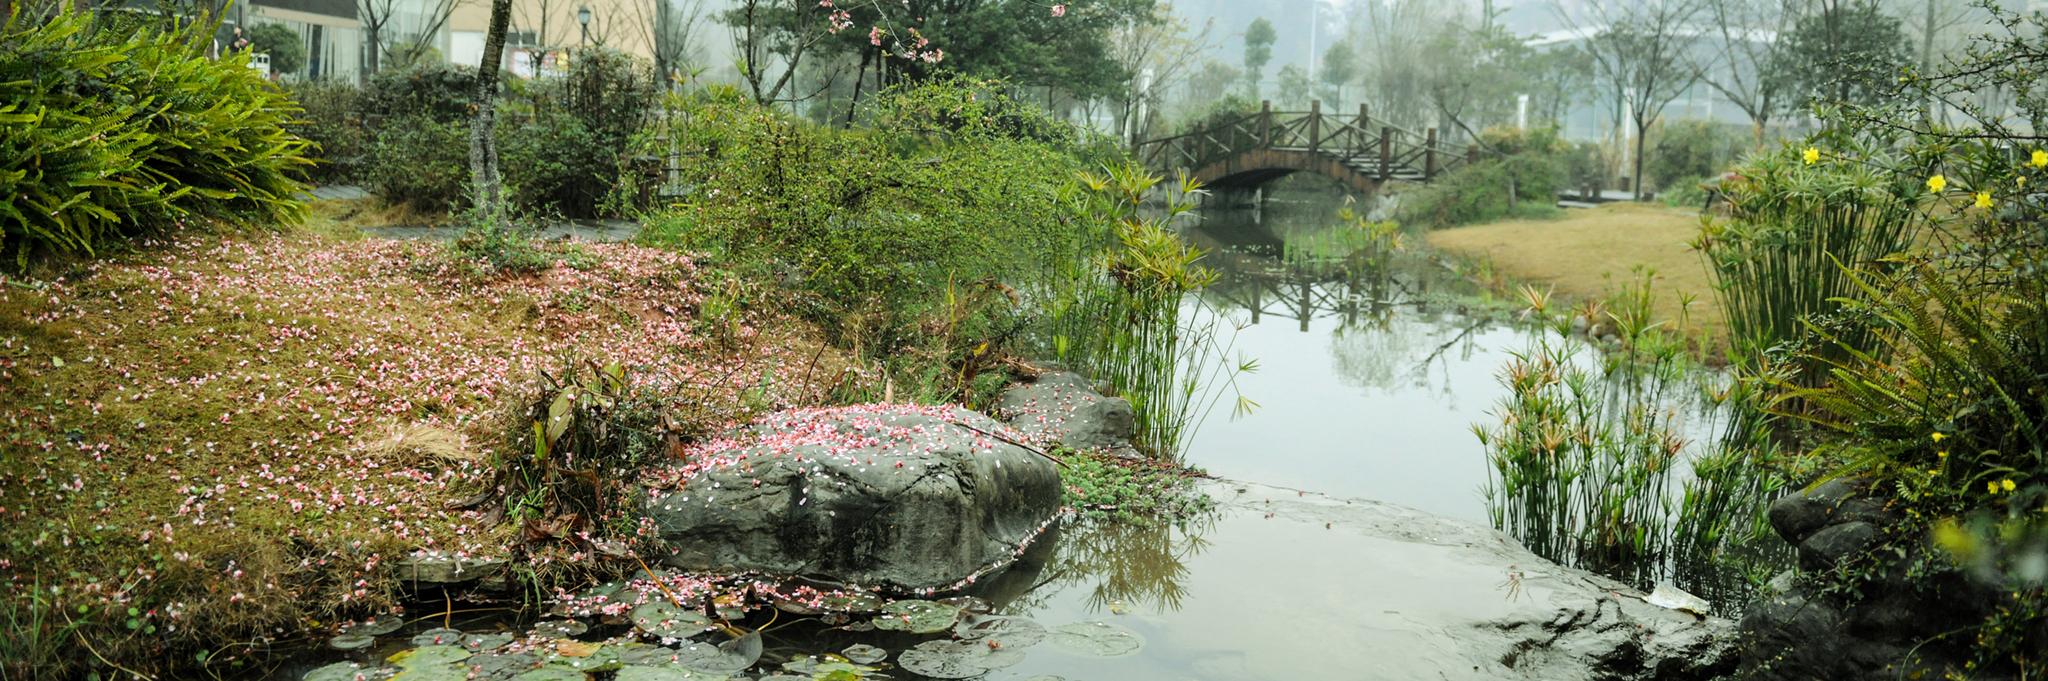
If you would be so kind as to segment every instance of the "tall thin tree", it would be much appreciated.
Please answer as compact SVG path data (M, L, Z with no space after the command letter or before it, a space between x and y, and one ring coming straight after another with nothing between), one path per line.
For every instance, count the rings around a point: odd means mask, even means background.
M1558 15L1585 40L1585 50L1594 61L1596 76L1615 94L1634 133L1631 177L1636 200L1644 197L1642 175L1647 130L1659 120L1664 109L1701 79L1704 70L1695 57L1696 28L1692 22L1701 12L1703 0L1584 0L1582 13L1572 12L1560 5Z
M503 204L494 131L498 81L504 46L512 8L512 0L493 0L483 53L477 70L476 112L470 137L470 159L475 206L482 219L494 222L502 217Z

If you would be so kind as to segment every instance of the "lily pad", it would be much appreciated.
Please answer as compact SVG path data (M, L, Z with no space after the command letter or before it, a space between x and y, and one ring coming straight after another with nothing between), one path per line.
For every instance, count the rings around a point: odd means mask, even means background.
M578 620L549 620L533 624L533 631L544 636L554 638L570 638L581 635L588 631L588 625Z
M588 675L584 672L551 665L531 670L512 677L514 681L587 681Z
M461 631L447 628L436 628L427 630L416 635L411 639L411 643L416 646L458 645L465 635Z
M497 649L509 644L514 640L512 636L504 634L468 634L461 637L459 645L465 649L474 652L480 652Z
M727 676L746 670L757 663L763 651L763 645L759 632L750 632L744 636L721 644L697 643L677 649L678 665L703 674Z
M529 652L501 653L486 653L477 654L464 662L474 668L482 677L500 679L507 678L519 672L534 668L539 662L538 656Z
M352 633L346 633L330 638L329 645L332 649L347 651L361 650L369 647L375 643L375 638L371 635Z
M922 643L898 655L898 664L904 669L928 677L946 679L970 678L1013 665L1022 660L1022 652L991 647L984 643L939 640Z
M727 675L711 675L672 665L662 666L635 666L622 667L614 677L616 681L725 681L731 677Z
M589 673L618 670L623 665L619 651L612 646L564 640L556 642L554 655L549 657L548 666L569 669Z
M954 635L963 640L982 642L993 641L1003 648L1023 648L1035 645L1045 640L1047 633L1043 626L1032 620L1016 617L992 616L969 616L953 628Z
M991 612L994 605L986 599L976 596L964 595L939 599L937 602L955 607L965 612L985 614Z
M836 674L840 675L851 674L860 679L868 678L871 673L878 671L877 667L854 663L849 661L827 657L822 659L815 656L787 660L782 666L784 671L793 674L804 681L814 681L828 678Z
M925 634L935 633L949 629L954 625L961 613L959 608L935 602L918 600L904 600L890 603L882 608L882 612L874 620L874 626L878 629Z
M343 627L341 633L371 636L380 636L394 632L403 627L404 618L392 615L379 615L366 620Z
M468 659L472 653L457 646L449 645L430 645L395 653L386 660L406 668L448 665Z
M709 620L703 613L681 607L667 601L652 601L636 607L629 614L636 627L647 634L662 638L682 639L697 635L713 629Z
M1144 646L1144 638L1133 631L1117 625L1098 621L1088 621L1069 624L1054 628L1049 633L1050 641L1057 647L1079 654L1100 657L1118 657L1134 653Z
M301 677L302 681L354 681L364 669L361 665L349 662L338 662L309 671Z
M820 608L829 611L856 614L866 614L880 611L886 603L878 596L864 592L839 592L823 596L820 600Z
M437 665L424 665L407 667L391 678L390 681L466 681L470 678L469 669L465 666L457 664L441 664Z
M881 648L865 644L855 644L841 651L845 658L851 662L864 665L879 662L887 658L888 652Z

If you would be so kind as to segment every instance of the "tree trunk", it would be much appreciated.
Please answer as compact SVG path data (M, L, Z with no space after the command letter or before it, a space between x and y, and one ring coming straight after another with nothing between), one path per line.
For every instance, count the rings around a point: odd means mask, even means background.
M1644 180L1643 176L1645 143L1646 139L1648 120L1638 119L1636 126L1636 138L1634 142L1634 154L1632 178L1634 200L1639 201L1643 200L1643 192Z
M470 159L475 204L483 219L495 221L502 212L501 184L498 172L498 156L494 137L495 107L500 67L511 8L511 0L493 0L486 41L477 74L476 113L470 138Z
M366 30L368 45L367 61L362 72L362 78L366 83L369 76L373 75L378 71L381 59L382 48L381 39L381 26L372 26Z

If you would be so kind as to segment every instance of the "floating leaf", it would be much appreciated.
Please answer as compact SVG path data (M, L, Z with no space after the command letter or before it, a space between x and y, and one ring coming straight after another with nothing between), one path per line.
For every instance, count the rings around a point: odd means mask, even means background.
M721 644L696 643L677 649L678 659L677 664L694 671L709 675L732 675L748 669L757 663L763 651L762 641L758 632L750 632L744 636Z
M1116 657L1132 654L1144 646L1144 639L1137 633L1121 626L1098 621L1072 623L1052 629L1049 634L1051 642L1062 649L1080 654L1101 657Z
M504 634L469 634L463 636L460 641L461 648L474 652L479 652L497 649L509 644L515 639L511 636Z
M447 645L432 645L399 652L390 656L387 660L402 667L426 667L453 664L471 657L472 653L457 646Z
M365 649L374 644L375 640L372 636L362 634L346 633L333 637L329 642L329 646L337 650L350 651Z
M1023 648L1036 645L1044 640L1047 635L1043 626L1034 621L1017 617L989 616L972 616L962 620L954 629L955 636L961 639L980 642L993 641L1003 648Z
M549 620L533 624L533 632L551 638L570 638L584 634L588 629L588 625L578 620Z
M485 653L474 656L464 662L478 671L480 677L497 679L501 679L517 672L535 667L540 661L537 655L529 652L502 653Z
M957 608L963 611L971 613L985 614L993 611L993 604L986 599L975 596L964 595L940 599L937 602Z
M880 611L884 605L883 599L873 594L864 592L840 592L826 595L820 599L820 608L829 611L856 614L866 614Z
M464 637L463 632L454 629L442 628L436 628L427 630L416 635L411 640L412 645L422 646L458 645Z
M863 644L855 644L842 651L845 658L851 662L865 665L879 662L887 658L888 654L885 650L871 645Z
M587 681L588 675L581 671L555 666L546 666L521 673L516 676L512 677L512 681Z
M905 669L924 676L945 679L967 678L981 675L989 671L1014 665L1022 659L1022 652L993 648L983 643L940 640L921 643L898 656L898 664Z
M913 600L904 600L890 603L882 608L882 612L874 620L874 626L878 629L925 634L935 633L949 629L954 625L961 613L959 608L931 601Z
M655 637L677 639L688 638L714 629L709 620L703 613L681 607L667 601L652 601L636 607L630 612L630 618L638 629Z
M467 681L470 677L468 667L457 664L410 666L391 677L389 681Z
M684 668L670 665L671 666L628 666L620 668L614 677L615 681L725 681L731 677L727 675L710 675Z
M360 665L349 662L338 662L311 670L301 677L302 681L354 681L364 668Z

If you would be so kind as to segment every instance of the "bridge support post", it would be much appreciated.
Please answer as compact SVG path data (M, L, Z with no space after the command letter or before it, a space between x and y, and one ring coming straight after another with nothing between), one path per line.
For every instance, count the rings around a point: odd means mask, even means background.
M1383 182L1388 181L1391 177L1392 169L1391 165L1392 159L1392 152L1391 148L1393 129L1387 126L1382 126L1380 130L1379 149L1379 180Z
M1426 139L1424 173L1425 180L1432 180L1436 174L1438 167L1437 152L1438 130L1433 127L1426 130Z
M1312 100L1308 125L1309 142L1308 147L1311 154L1319 152L1321 138L1320 133L1321 107L1320 100Z
M1358 109L1358 115L1354 125L1352 149L1365 150L1370 142L1369 138L1371 129L1368 104L1360 103Z
M1259 120L1259 148L1267 148L1271 146L1271 135L1272 105L1270 100L1263 100Z

